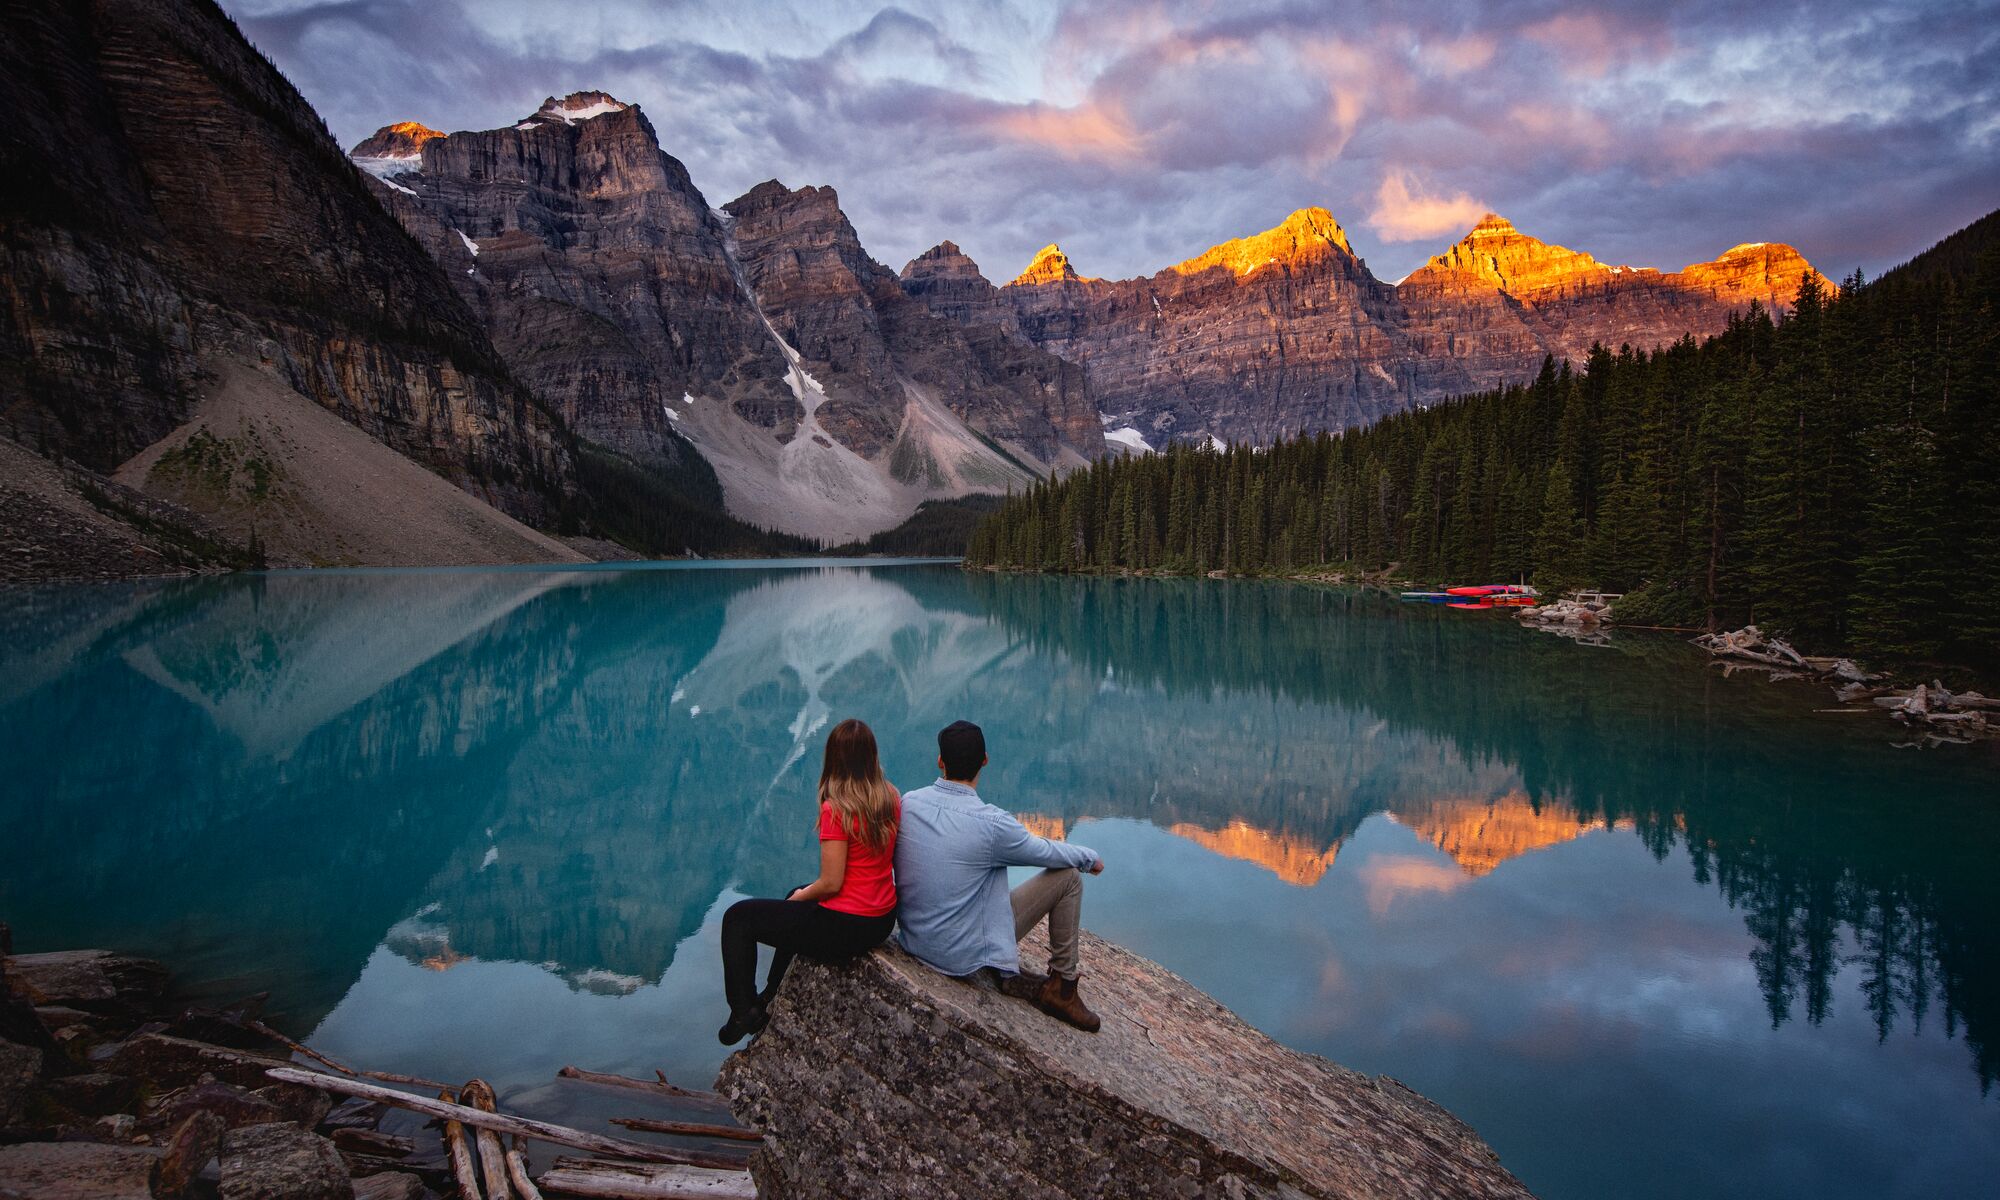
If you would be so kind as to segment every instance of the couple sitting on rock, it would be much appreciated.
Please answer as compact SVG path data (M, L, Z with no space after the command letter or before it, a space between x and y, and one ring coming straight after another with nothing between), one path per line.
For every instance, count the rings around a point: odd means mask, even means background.
M796 954L824 962L854 958L883 942L897 923L903 949L940 972L990 985L1085 1031L1097 1031L1100 1019L1085 1006L1078 992L1078 941L1083 884L1079 872L1101 873L1104 861L1090 849L1038 837L1007 812L982 801L974 787L987 758L982 730L971 722L956 722L938 733L940 780L902 797L882 776L874 735L865 723L849 718L829 734L818 792L819 878L782 899L747 899L732 905L723 918L721 942L729 1020L718 1033L725 1046L760 1031L787 967ZM1051 973L1046 977L1022 970L1016 942L1047 917ZM776 950L764 989L755 990L756 948L762 943ZM1046 869L1009 893L1005 874L1008 866L1038 866Z

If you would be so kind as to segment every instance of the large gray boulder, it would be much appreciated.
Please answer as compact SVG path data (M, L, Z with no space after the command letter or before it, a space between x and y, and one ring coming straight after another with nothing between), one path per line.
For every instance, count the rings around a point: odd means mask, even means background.
M1085 997L1105 1019L1101 1033L1085 1035L1025 1004L935 973L895 948L879 949L851 966L829 968L801 961L788 976L762 1036L726 1062L718 1082L738 1119L767 1133L751 1167L765 1200L984 1197L1060 1197L1516 1198L1530 1195L1476 1134L1449 1113L1392 1079L1365 1075L1279 1045L1164 968L1085 934ZM1025 948L1034 962L1046 952L1037 934Z

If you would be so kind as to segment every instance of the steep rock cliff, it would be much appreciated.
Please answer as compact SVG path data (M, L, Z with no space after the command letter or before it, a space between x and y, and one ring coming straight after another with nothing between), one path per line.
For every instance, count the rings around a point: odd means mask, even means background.
M906 292L898 275L866 254L832 187L791 189L769 180L724 207L734 219L731 230L735 251L766 315L829 390L821 418L844 443L867 455L902 442L906 388L942 405L969 427L1007 447L1005 454L1039 468L1073 464L1102 452L1102 438L1081 371L1027 344L940 317ZM905 452L897 466L899 478L934 469Z
M1721 331L1730 316L1755 304L1781 312L1809 274L1832 287L1793 247L1773 243L1734 247L1716 261L1693 264L1676 273L1600 263L1591 256L1521 234L1508 220L1489 213L1459 242L1404 279L1396 291L1407 310L1411 343L1421 353L1458 362L1474 388L1488 388L1531 376L1545 354L1582 362L1593 343L1651 349L1689 334L1701 336Z
M429 252L479 315L507 362L583 436L644 463L675 464L695 449L715 468L730 512L758 525L842 541L895 525L927 497L1002 490L1102 446L1081 370L1026 343L938 318L904 294L895 276L867 256L831 190L766 184L720 211L711 209L681 164L663 152L642 111L600 91L549 99L537 112L505 129L432 136L414 121L386 127L353 149L380 199Z
M376 193L437 261L480 317L506 361L584 437L642 460L678 462L686 447L669 414L688 395L715 398L780 437L791 433L799 407L785 384L786 362L736 281L723 247L721 226L680 163L663 153L644 113L599 92L549 99L537 113L506 128L424 138L412 152L398 149L396 133L416 123L392 124L354 148L354 158L375 177Z
M1130 445L1212 437L1261 443L1294 431L1355 427L1412 406L1534 375L1545 355L1581 360L1594 342L1650 348L1689 334L1714 334L1754 300L1772 309L1788 304L1811 266L1787 245L1752 244L1674 273L1602 264L1585 254L1529 238L1490 214L1454 246L1395 286L1374 278L1326 209L1296 211L1274 229L1228 242L1147 278L1113 281L1082 276L1058 246L1045 247L1014 282L994 290L953 249L911 263L940 282L910 291L942 316L984 321L1083 366L1115 440Z
M1084 367L1106 420L1134 427L1149 443L1209 437L1262 441L1298 431L1365 424L1403 405L1408 394L1419 389L1450 391L1462 382L1451 365L1426 362L1410 352L1393 289L1373 278L1327 210L1312 207L1293 213L1276 228L1213 249L1145 279L1111 281L1081 276L1058 247L1046 247L1020 277L999 291L1025 339Z
M432 262L374 202L308 105L209 0L110 0L76 5L47 1L14 5L0 50L0 97L10 114L0 154L0 423L18 440L107 472L187 420L206 364L222 358L264 363L297 391L467 490L531 521L549 518L572 477L559 426L508 373L478 323Z

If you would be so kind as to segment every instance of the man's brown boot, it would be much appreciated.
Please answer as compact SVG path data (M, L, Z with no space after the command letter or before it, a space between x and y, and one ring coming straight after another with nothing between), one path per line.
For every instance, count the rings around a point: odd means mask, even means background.
M1100 1018L1086 1006L1079 995L1078 980L1051 976L1033 1001L1036 1007L1048 1014L1086 1032L1097 1032L1101 1024Z

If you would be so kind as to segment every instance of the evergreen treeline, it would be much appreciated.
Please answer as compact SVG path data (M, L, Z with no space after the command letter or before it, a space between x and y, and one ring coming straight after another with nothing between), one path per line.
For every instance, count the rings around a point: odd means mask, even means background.
M897 527L872 535L863 541L830 548L826 553L834 555L889 555L907 557L952 557L962 555L969 539L979 522L998 509L1002 502L999 496L975 494L955 499L924 501L913 515Z
M1587 586L1628 594L1621 616L1661 624L1728 626L1753 620L1816 649L1850 648L1888 657L1994 664L2000 649L2000 375L2000 214L1994 214L1873 284L1854 276L1831 296L1810 280L1780 320L1755 306L1703 345L1690 338L1653 352L1594 348L1580 369L1546 360L1537 380L1391 417L1365 430L1218 450L1175 444L1162 454L1102 462L1013 498L973 533L968 562L1027 570L1281 573L1326 568L1389 568L1417 581L1467 583L1531 579L1545 590Z

